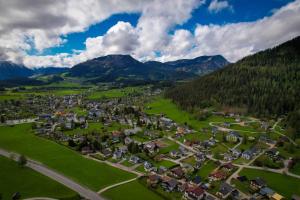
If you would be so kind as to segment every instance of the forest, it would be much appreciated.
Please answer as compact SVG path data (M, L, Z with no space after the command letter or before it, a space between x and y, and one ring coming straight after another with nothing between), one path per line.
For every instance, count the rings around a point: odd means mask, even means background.
M300 37L298 37L271 49L266 50L244 58L237 62L217 71L189 82L181 84L166 91L166 97L170 98L180 106L186 110L192 111L198 108L202 108L210 106L225 106L240 107L248 113L260 117L279 117L290 113L288 118L294 120L299 115L300 103ZM293 122L288 124L294 124Z

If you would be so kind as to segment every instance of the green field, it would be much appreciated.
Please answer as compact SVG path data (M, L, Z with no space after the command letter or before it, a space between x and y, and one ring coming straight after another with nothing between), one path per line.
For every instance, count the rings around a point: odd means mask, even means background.
M300 162L297 162L290 171L291 172L295 174L300 175Z
M93 131L97 131L95 132L100 133L104 130L101 130L105 127L106 130L109 131L118 130L122 128L127 128L127 126L123 125L120 124L115 122L108 126L104 126L102 123L98 122L89 122L88 124L88 128L84 129L78 128L70 130L67 130L63 131L64 133L68 135L81 134L87 134Z
M255 178L256 177L260 177L264 179L267 183L268 187L269 187L280 194L289 199L293 194L295 194L300 195L300 179L295 178L281 174L274 173L272 172L268 172L260 170L250 169L243 169L240 173L241 176L246 176L250 180Z
M131 182L117 187L111 189L104 192L103 195L105 197L108 199L113 200L120 200L118 199L127 200L158 200L163 199L163 198L148 189L136 180L136 181Z
M197 175L198 175L203 178L205 179L208 178L209 174L218 166L212 161L208 161L198 170Z
M84 129L78 128L70 130L63 131L64 133L68 135L81 134L87 134L92 131L96 131L99 132L103 126L104 125L99 122L92 122L88 123L88 128Z
M155 166L163 166L167 168L170 168L176 166L177 164L171 161L166 160L162 160L162 161L154 163Z
M118 89L114 89L102 91L98 91L92 92L93 93L88 96L88 99L94 100L106 98L116 98L130 95L131 94L136 94L141 93L142 89L143 88L137 87L125 87L127 88Z
M16 100L24 98L24 96L16 93L11 93L3 92L5 93L0 93L0 101L11 100Z
M224 122L226 121L231 122L235 121L231 118L226 118L219 116L212 116L203 121L200 121L196 119L193 115L187 112L182 110L175 104L170 100L164 98L158 97L146 105L146 107L145 112L149 114L164 114L169 118L173 120L178 123L182 124L186 123L190 126L199 131L201 128L209 126L209 122Z
M85 158L78 153L63 146L49 140L38 137L31 133L31 124L24 124L13 127L0 127L0 148L2 148L10 151L14 151L25 155L35 160L39 161L63 174L96 191L109 185L135 177L135 175L126 172L98 162Z
M70 89L66 88L51 90L53 89L45 90L42 88L33 88L33 89L16 92L10 91L5 92L0 94L0 100L8 100L15 99L13 100L22 99L29 95L52 95L61 96L79 94L81 93L85 90L83 89Z
M45 176L34 171L26 167L21 167L14 161L4 157L0 156L0 194L2 195L2 199L10 199L14 193L19 192L22 198L37 197L47 197L59 199L79 199L76 193L62 185Z
M173 150L178 150L179 146L180 145L175 142L165 138L162 140L167 146L160 149L159 152L159 153L164 154L166 154Z

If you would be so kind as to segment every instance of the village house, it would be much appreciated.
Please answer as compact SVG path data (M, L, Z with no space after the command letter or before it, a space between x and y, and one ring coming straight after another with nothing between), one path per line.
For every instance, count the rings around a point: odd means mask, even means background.
M191 164L187 163L181 163L182 170L186 173L190 173L194 171L194 168Z
M268 187L264 187L259 190L259 194L263 197L265 197L269 199L271 199L271 197L276 193L270 188Z
M252 147L252 148L247 150L242 153L241 157L247 160L248 160L252 159L256 154L257 156L258 151L256 147Z
M238 142L239 141L241 137L239 133L235 131L230 131L226 136L226 141L231 142Z
M226 199L234 190L234 188L232 186L225 182L223 182L220 186L219 190L216 194L219 198L224 199Z
M110 157L112 154L112 153L111 149L107 148L106 148L104 149L103 149L101 153L102 153L102 155L106 158Z
M196 163L197 162L204 162L206 159L206 157L205 153L201 152L199 152L194 155Z
M146 161L144 163L144 170L148 172L149 171L151 170L153 166L150 162Z
M163 177L161 185L164 190L171 192L171 191L175 191L177 189L178 185L178 184L177 180L169 177Z
M157 134L153 131L147 130L144 132L144 136L148 137L152 139L158 138L158 134Z
M126 137L124 140L125 145L127 145L133 142L133 139L129 138L131 137Z
M200 176L196 175L195 177L191 182L191 183L199 186L202 182L202 180Z
M170 175L178 179L179 179L183 178L184 174L184 172L182 168L181 167L177 167L170 170Z
M87 154L95 152L92 150L94 149L92 149L88 146L84 146L81 150L82 155L83 154Z
M224 127L228 128L232 125L228 122L224 122L223 125Z
M161 117L159 120L160 126L163 128L168 129L170 130L173 126L177 125L170 119L165 117Z
M137 156L133 155L132 155L129 160L129 162L134 163L132 164L137 164L142 162L142 159Z
M221 167L221 169L226 170L224 171L230 172L235 169L235 167L231 162L229 163L223 164Z
M169 170L167 168L163 166L159 166L157 173L159 174L163 174Z
M153 186L157 185L160 181L161 180L160 176L159 176L155 174L152 174L148 176L147 183L151 185L152 186Z
M234 157L229 153L224 153L223 158L225 161L233 161L234 159Z
M241 153L241 151L237 149L232 149L231 152L234 157L235 158L236 158L240 157Z
M199 186L195 187L192 187L187 189L184 194L183 198L189 200L201 200L204 196L205 191Z
M285 198L281 195L277 193L273 194L273 196L271 198L271 200L281 200Z
M173 150L169 152L170 157L174 159L180 158L181 157L181 153L180 152L176 150Z
M250 188L254 191L258 191L262 188L266 186L266 182L262 179L259 177L254 178L256 179L250 180Z
M221 170L217 170L219 171L216 171L210 174L209 176L209 180L212 181L216 181L225 180L227 176L227 174Z
M139 127L136 127L132 129L125 129L124 132L125 135L128 136L137 134L137 133L142 131L143 130Z
M275 148L273 148L268 150L264 153L272 159L275 160L279 159L279 151Z
M120 139L122 132L116 130L112 131L112 135L111 133L112 136L111 137L112 143L119 143L120 141Z
M144 145L144 149L148 151L148 152L152 154L159 151L159 149L156 143L154 142L150 142Z
M127 146L123 146L121 147L120 147L116 150L115 151L113 154L113 158L115 159L119 159L123 158L128 151Z

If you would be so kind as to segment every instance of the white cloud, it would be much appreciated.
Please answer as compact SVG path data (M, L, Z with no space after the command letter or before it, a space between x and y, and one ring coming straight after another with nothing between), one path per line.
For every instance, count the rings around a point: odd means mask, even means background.
M300 35L300 0L293 2L275 12L271 17L266 17L260 20L253 22L234 23L221 26L217 25L198 25L195 31L195 37L197 41L197 46L194 50L195 54L203 55L204 54L222 54L231 61L235 61L245 56L267 48L272 47L288 40Z
M215 13L217 13L225 9L227 9L231 11L233 11L233 6L228 3L228 1L224 0L225 1L212 0L208 8L209 11Z

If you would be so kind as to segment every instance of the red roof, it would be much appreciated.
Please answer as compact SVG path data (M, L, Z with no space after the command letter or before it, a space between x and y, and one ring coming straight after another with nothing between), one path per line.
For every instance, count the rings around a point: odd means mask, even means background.
M222 171L217 171L213 173L209 176L212 176L216 178L221 179L226 178L226 174Z
M187 190L188 193L193 194L193 195L198 197L199 196L203 195L205 191L200 187L198 185L197 187L189 188Z

